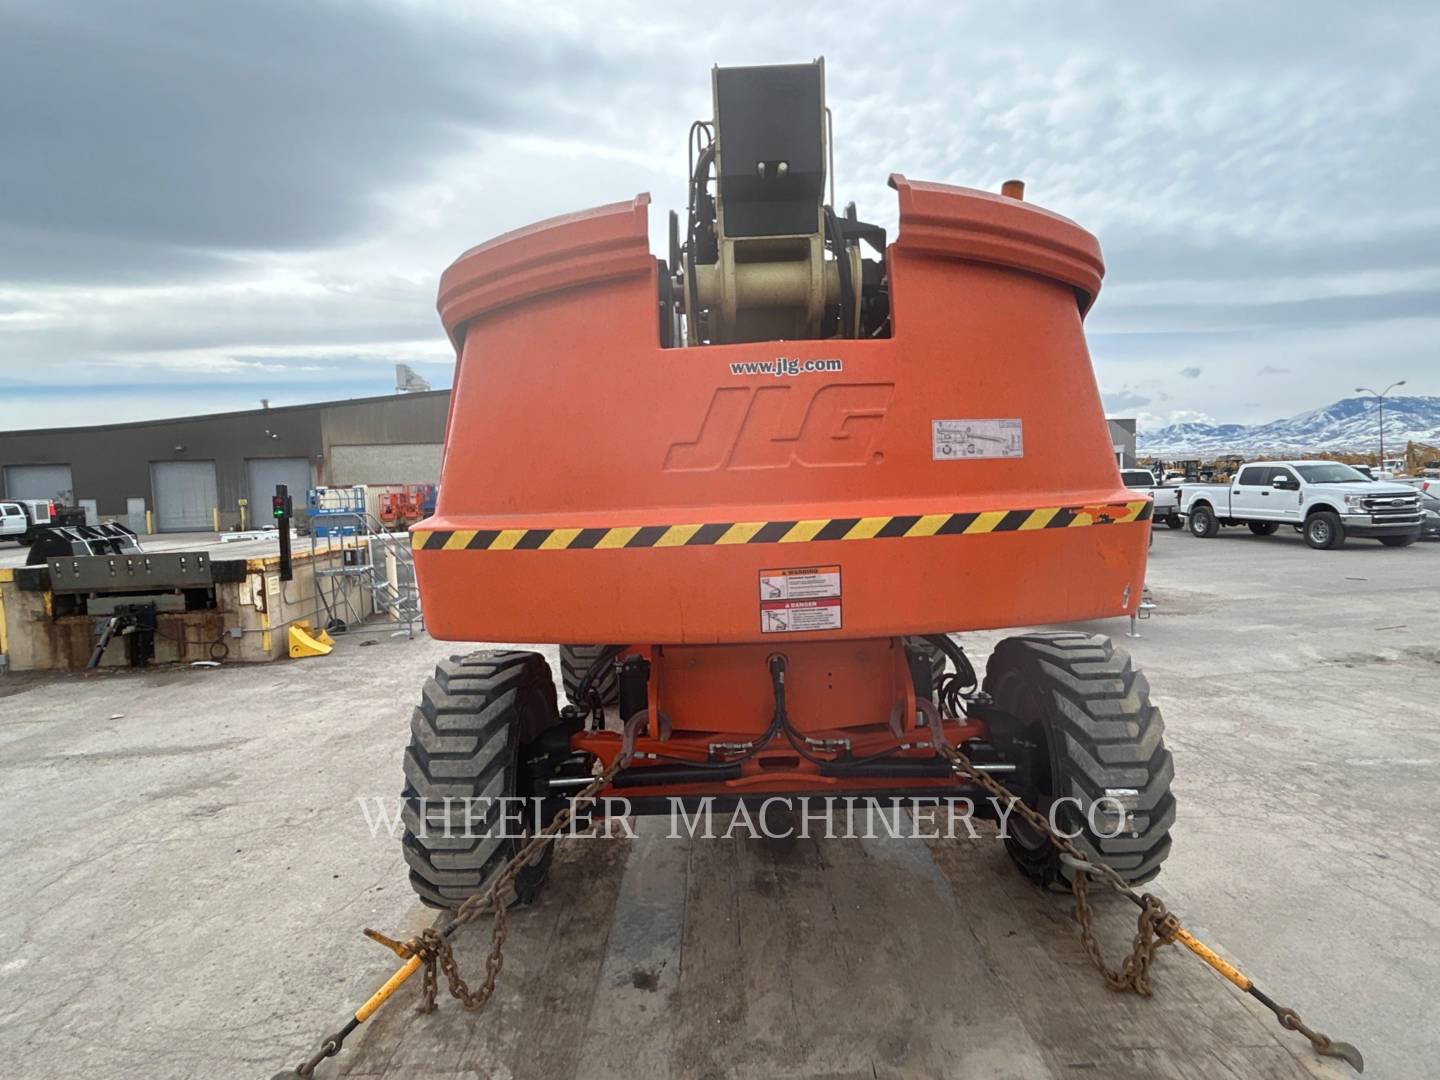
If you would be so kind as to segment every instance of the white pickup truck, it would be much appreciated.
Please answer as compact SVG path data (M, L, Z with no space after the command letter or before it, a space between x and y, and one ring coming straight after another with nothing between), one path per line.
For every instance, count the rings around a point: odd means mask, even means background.
M1420 537L1422 516L1419 494L1411 487L1394 483L1373 481L1349 465L1328 461L1281 461L1243 464L1228 485L1183 485L1180 506L1194 537L1214 538L1222 526L1248 525L1251 532L1261 536L1272 535L1284 523L1302 531L1308 545L1318 549L1339 548L1347 538L1373 538L1388 546L1405 547Z
M1179 504L1179 488L1157 483L1153 474L1148 469L1121 469L1121 481L1127 489L1150 494L1153 500L1152 511L1152 522L1162 522L1172 529L1178 529L1183 527Z
M0 540L12 540L28 546L35 538L37 527L51 523L54 513L54 504L45 500L18 499L14 500L0 500Z

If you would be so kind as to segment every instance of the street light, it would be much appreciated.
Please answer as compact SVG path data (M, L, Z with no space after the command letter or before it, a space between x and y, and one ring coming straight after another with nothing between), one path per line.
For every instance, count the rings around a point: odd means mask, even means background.
M1385 468L1384 447L1384 423L1383 404L1385 396L1394 388L1405 385L1405 380L1402 379L1386 387L1383 392L1377 392L1373 389L1362 387L1355 388L1357 393L1370 393L1376 397L1379 407L1380 444L1379 461L1379 470L1383 472Z

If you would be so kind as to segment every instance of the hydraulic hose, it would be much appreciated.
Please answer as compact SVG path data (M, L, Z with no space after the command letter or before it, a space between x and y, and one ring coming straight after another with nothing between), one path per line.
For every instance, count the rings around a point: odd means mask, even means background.
M903 748L899 744L858 759L834 760L818 757L804 743L803 736L794 730L789 721L785 686L786 658L777 652L770 657L769 664L775 703L771 729L782 731L792 748L804 759L823 768L849 768L860 767L897 753Z

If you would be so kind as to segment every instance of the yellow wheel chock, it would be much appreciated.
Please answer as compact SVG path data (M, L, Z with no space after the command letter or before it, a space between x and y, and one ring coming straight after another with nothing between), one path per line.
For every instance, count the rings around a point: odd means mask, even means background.
M297 620L289 626L288 633L289 657L296 658L328 655L336 642L324 629L314 630L308 620Z

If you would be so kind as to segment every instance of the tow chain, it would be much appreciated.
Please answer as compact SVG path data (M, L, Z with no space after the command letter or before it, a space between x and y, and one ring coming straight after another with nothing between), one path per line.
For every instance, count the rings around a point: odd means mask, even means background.
M938 751L950 761L956 773L979 786L997 800L1004 803L1048 840L1072 872L1071 887L1075 903L1074 915L1084 949L1110 989L1147 996L1152 994L1151 968L1158 948L1180 942L1233 984L1263 1004L1286 1030L1294 1030L1306 1037L1319 1055L1342 1059L1363 1074L1363 1057L1354 1045L1331 1038L1306 1026L1295 1011L1279 1004L1258 989L1250 979L1193 936L1159 898L1150 893L1138 893L1112 867L1086 856L1040 812L1029 806L986 771L976 768L966 755L940 738L933 741ZM1089 902L1089 879L1093 876L1112 891L1128 899L1140 909L1131 950L1118 969L1109 967L1095 932L1094 913Z
M406 945L426 959L422 987L422 1012L434 1011L437 992L437 969L445 974L449 993L471 1012L483 1009L493 995L497 979L503 967L503 950L507 940L506 905L499 900L512 886L520 871L570 825L579 804L591 805L625 766L630 754L621 752L608 767L562 807L544 828L520 848L487 888L462 901L444 932L429 927ZM462 926L479 918L486 911L492 911L492 945L486 961L485 977L478 990L472 992L461 975L448 938Z
M934 745L959 775L979 786L1045 837L1072 872L1071 886L1082 945L1110 990L1152 995L1151 969L1159 947L1182 943L1229 981L1267 1007L1284 1028L1304 1035L1318 1054L1344 1060L1358 1072L1364 1072L1363 1057L1354 1045L1336 1040L1307 1026L1294 1010L1279 1005L1256 987L1251 980L1189 933L1159 897L1134 890L1112 867L1091 859L1052 826L1047 817L1027 804L987 772L976 768L962 751L937 738ZM422 970L421 1011L435 1010L440 973L445 975L448 992L470 1011L480 1011L491 1000L503 965L503 951L507 940L506 903L502 900L523 868L571 824L577 810L593 805L630 760L629 746L514 854L485 888L464 900L444 928L429 927L402 943L367 928L365 934L391 949L407 962L360 1007L340 1031L321 1040L320 1050L293 1070L279 1073L273 1080L309 1079L320 1062L339 1053L346 1037L379 1008L416 970ZM1094 914L1089 901L1089 878L1093 877L1140 908L1131 951L1118 968L1108 966L1096 934ZM481 984L473 991L461 974L449 940L461 928L488 912L492 914L491 946Z
M346 1038L418 970L422 970L421 1011L430 1013L436 1006L439 972L445 975L449 992L469 1011L482 1010L493 995L503 964L503 952L507 939L506 916L508 905L504 900L522 869L546 848L573 822L576 812L594 804L628 762L631 752L627 749L562 807L546 826L525 842L483 889L464 900L444 928L429 927L402 943L368 928L363 932L407 961L380 987L335 1034L322 1038L319 1050L295 1069L279 1072L273 1080L309 1079L321 1061L338 1054ZM472 991L461 974L449 940L461 928L488 912L492 914L491 948L486 961L485 977L477 989Z

